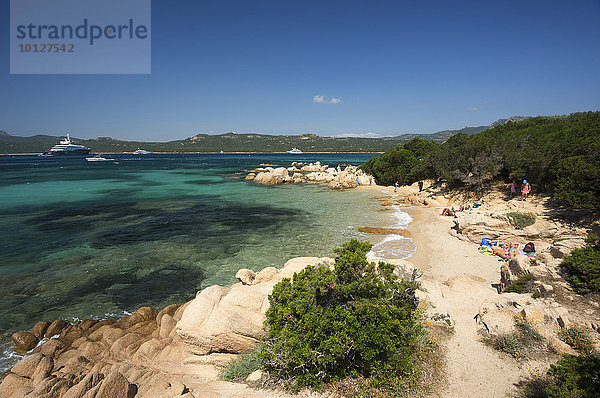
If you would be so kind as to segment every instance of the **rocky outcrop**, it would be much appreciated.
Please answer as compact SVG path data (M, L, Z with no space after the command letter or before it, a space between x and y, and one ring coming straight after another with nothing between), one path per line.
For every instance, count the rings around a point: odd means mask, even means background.
M17 334L18 340L30 340L27 349L38 342L37 335L51 338L35 348L6 374L0 386L0 397L67 397L71 398L90 397L229 397L246 397L272 396L267 392L257 392L242 385L218 381L219 372L239 353L254 349L263 335L263 324L268 306L268 297L274 285L286 277L291 277L308 265L332 267L333 260L329 258L304 257L290 260L281 270L270 266L257 273L250 270L240 270L237 276L242 282L229 287L212 286L199 292L193 300L182 305L171 305L159 311L146 306L118 320L85 320L72 324L59 320L36 324L31 331Z
M522 229L515 229L506 215L492 212L479 213L477 212L466 212L462 213L458 213L454 219L455 225L454 229L460 234L466 237L473 242L478 243L484 238L497 237L501 240L510 239L518 243L525 243L529 241L541 241L557 237L561 233L561 229L557 225L552 222L540 219L533 225Z
M256 182L268 184L280 184L291 183L298 184L303 183L326 184L333 189L342 189L353 188L359 185L370 185L373 181L372 177L361 170L354 166L347 166L343 169L339 166L335 168L323 165L319 162L307 164L302 164L294 162L291 167L286 168L282 167L275 168L271 167L261 168L257 168L246 176L246 180L253 180Z

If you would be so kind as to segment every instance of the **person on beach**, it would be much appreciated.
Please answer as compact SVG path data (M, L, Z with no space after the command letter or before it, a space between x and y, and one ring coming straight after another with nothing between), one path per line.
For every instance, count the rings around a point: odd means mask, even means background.
M419 181L418 184L419 191L420 193L423 189L423 185L424 185L423 181Z
M396 181L394 185L394 192L397 192L398 185L398 181Z
M531 190L531 187L527 180L523 180L523 183L521 188L522 198L523 201L526 201L527 197Z
M511 185L510 184L511 199L516 195L517 189L517 183L515 179L513 179Z

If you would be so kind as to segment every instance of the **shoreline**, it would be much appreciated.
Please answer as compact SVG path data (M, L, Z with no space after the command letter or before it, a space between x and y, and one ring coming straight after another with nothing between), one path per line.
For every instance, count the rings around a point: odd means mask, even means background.
M235 152L237 151L219 153L221 152L167 152L153 151L152 154L180 154L184 155L211 154L223 155L240 154L264 154L273 155L273 154L294 156L308 154L377 154L381 154L385 152L358 151L354 152L339 152L319 151L313 152L307 151L300 154L290 154L286 152ZM133 155L133 152L90 152L89 156L95 154L118 155ZM41 155L37 152L35 153L18 153L0 154L0 156L30 156ZM71 158L69 155L64 157L46 157L49 158ZM81 156L73 156L73 158L83 157L89 155L83 155ZM146 155L135 155L138 156L148 156Z
M110 351L107 358L94 359L96 371L119 373L144 389L150 388L147 380L138 376L139 369L145 369L163 380L176 380L195 391L226 391L228 395L219 396L277 397L288 396L287 392L263 390L256 384L223 382L219 373L243 346L246 350L261 337L260 315L265 309L266 297L279 278L289 277L309 264L331 266L333 258L299 257L288 260L282 268L268 267L257 273L246 269L239 270L236 277L240 282L228 287L215 285L201 289L195 298L181 305L172 304L159 312L146 306L116 321L103 321L89 325L86 320L65 326L58 339L67 339L75 351L90 344L104 343ZM500 396L512 393L518 381L546 370L553 360L546 357L519 361L484 344L481 335L482 326L477 319L485 305L505 305L504 301L523 303L520 308L527 308L532 298L527 294L500 295L494 286L501 278L499 257L482 255L473 242L451 234L452 228L459 218L440 216L440 208L451 203L441 195L437 197L430 191L420 193L416 187L400 187L396 194L393 187L362 185L356 190L371 194L371 198L384 210L394 206L409 214L412 220L405 226L415 247L414 252L404 260L389 259L389 263L413 265L422 275L419 280L424 290L417 295L423 303L425 320L432 316L442 315L451 322L451 330L440 343L440 357L444 364L441 374L442 382L434 384L432 396L459 397L476 392L475 396ZM32 352L48 354L47 346L58 345L53 337ZM217 324L224 328L228 331L224 334L212 326ZM128 353L124 356L114 349L115 345ZM383 218L393 222L393 218L386 211ZM136 344L137 335L141 334L145 340ZM231 349L232 341L237 341L239 348ZM56 354L55 362L63 360ZM124 360L122 364L114 361L118 359ZM173 361L182 363L175 367ZM234 391L244 391L238 396Z

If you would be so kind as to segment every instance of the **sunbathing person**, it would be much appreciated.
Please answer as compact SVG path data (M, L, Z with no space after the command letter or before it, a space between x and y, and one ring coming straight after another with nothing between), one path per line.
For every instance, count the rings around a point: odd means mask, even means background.
M441 214L443 216L454 216L456 212L453 210L446 208L444 208Z

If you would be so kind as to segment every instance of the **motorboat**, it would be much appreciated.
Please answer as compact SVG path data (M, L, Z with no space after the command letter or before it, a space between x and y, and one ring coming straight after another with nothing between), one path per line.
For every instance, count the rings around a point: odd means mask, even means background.
M51 148L47 151L43 152L40 156L82 156L90 154L91 149L81 145L72 144L70 139L70 135L68 133L65 139L60 141L59 143Z
M100 162L109 161L113 161L116 159L106 158L105 158L100 155L95 155L97 156L85 158L89 162Z
M136 155L143 155L152 154L152 152L141 149L138 149L131 154Z
M287 151L288 154L301 154L304 153L300 150L296 148L292 148L294 149Z

